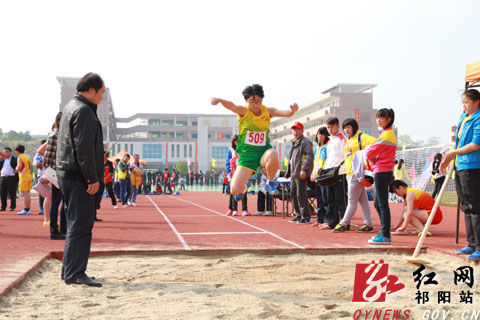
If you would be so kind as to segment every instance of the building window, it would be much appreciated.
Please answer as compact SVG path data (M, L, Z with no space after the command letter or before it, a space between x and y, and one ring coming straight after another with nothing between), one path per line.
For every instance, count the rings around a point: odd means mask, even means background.
M192 155L192 150L193 148L191 144L189 146L189 156L191 159Z
M187 156L187 146L188 145L184 144L184 158L188 157Z
M176 126L186 126L188 125L188 121L186 120L177 120L175 123Z
M225 134L225 137L224 135L225 139L230 140L231 138L231 134Z
M162 145L160 144L144 144L143 147L143 158L148 159L162 159L163 157L162 149Z
M121 145L119 143L117 146L117 153L120 153L121 149Z
M191 136L192 139L197 139L198 137L198 133L192 133Z
M174 158L175 156L175 146L173 143L171 146L171 157Z
M128 154L128 144L125 144L124 146L124 150L127 151Z
M161 134L161 132L149 132L148 136L150 137L148 138L160 138Z
M176 146L177 151L176 149L177 158L178 157L180 157L180 146L178 143Z
M187 137L187 133L185 132L176 132L176 138L179 139L186 139Z
M161 133L160 137L163 138L167 139L174 138L175 136L175 132L161 132Z
M226 158L228 154L228 149L230 149L226 146L212 146L212 158L217 159L226 159Z
M149 119L148 124L152 126L159 126L161 123L162 122L158 119Z
M162 120L161 123L162 126L173 126L174 124L174 120Z
M194 121L190 122L193 123L190 125L194 126L198 126L198 121Z
M130 154L133 155L133 144L130 144Z

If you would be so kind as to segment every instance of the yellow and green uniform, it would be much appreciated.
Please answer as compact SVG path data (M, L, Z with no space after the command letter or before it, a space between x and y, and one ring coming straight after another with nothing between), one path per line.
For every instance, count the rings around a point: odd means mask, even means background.
M458 134L457 136L459 140L461 137L462 132L465 124L470 118L471 116L469 115L465 117L462 122L459 131L458 129ZM455 167L457 163L458 154L456 157L455 155L454 162Z
M268 112L268 108L262 104L261 109L261 113L259 116L255 116L248 106L246 106L246 112L243 117L237 116L239 131L239 136L237 142L236 152L240 154L238 165L239 166L247 168L255 172L260 165L260 161L265 151L272 148L269 136L270 116Z
M19 156L22 162L22 164L20 169L18 173L19 173L19 188L18 186L19 191L30 191L32 187L32 176L30 168L31 166L31 162L29 158L26 154L23 153L19 155Z

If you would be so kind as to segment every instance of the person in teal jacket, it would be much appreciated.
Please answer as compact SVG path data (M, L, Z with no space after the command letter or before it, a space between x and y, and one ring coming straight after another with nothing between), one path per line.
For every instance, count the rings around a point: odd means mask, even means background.
M463 248L455 251L458 254L465 254L469 255L468 260L480 260L480 109L480 92L474 89L469 89L464 92L462 96L463 111L457 128L455 149L446 153L440 167L442 172L444 172L449 163L455 158L456 170L456 179L455 179L457 195L461 202L461 208L465 215L465 221L468 245Z

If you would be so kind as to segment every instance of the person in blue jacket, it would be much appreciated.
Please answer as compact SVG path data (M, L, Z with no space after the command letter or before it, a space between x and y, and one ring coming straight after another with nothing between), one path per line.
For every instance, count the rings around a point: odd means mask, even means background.
M455 137L455 149L447 152L441 164L441 171L444 172L449 163L455 159L456 171L455 179L457 195L461 202L461 208L465 215L465 221L468 245L463 248L455 251L458 254L465 254L469 255L468 260L480 260L480 110L480 92L474 89L469 89L462 94L463 113L460 118Z

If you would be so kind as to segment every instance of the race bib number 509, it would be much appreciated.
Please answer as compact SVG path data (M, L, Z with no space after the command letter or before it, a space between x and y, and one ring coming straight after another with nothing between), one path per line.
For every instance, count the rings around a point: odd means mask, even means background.
M247 133L245 140L245 144L251 145L254 146L266 146L266 132L252 132L248 130Z

